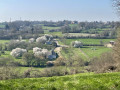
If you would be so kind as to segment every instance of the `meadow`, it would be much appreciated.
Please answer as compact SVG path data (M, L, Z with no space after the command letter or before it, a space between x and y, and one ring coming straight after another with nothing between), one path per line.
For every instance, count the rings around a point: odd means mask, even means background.
M55 36L63 37L63 36L62 32L49 32L49 30L45 30L44 33L45 34L49 34Z
M112 50L113 49L104 47L98 46L87 46L89 47L84 47L80 49L90 58L88 59L91 59L95 57L100 57L101 54L112 51Z
M63 57L67 58L68 59L75 56L83 59L87 61L88 61L93 58L96 57L100 57L101 55L102 54L106 52L109 52L113 50L110 48L103 47L99 46L93 46L95 47L91 46L86 46L88 47L78 48L70 48L72 47L62 49L61 53Z
M4 44L5 43L9 42L11 40L0 40L0 43Z
M67 59L71 59L72 57L76 57L75 56L83 59L86 60L88 59L80 50L79 48L75 48L69 47L70 48L65 48L61 50L61 53L62 57L66 58Z
M42 26L42 29L47 30L51 30L60 29L60 27L54 27Z
M115 41L117 39L91 39L87 38L89 39L66 39L60 40L60 42L61 44L70 45L72 42L78 40L76 41L80 41L84 44L100 44L101 40L105 45L105 43L109 43L111 41Z
M5 80L0 81L0 90L120 90L120 73L116 72L117 73L106 73L102 74L86 73L73 75L61 76L48 77L36 78L32 78L28 79L28 78L23 79L19 79Z

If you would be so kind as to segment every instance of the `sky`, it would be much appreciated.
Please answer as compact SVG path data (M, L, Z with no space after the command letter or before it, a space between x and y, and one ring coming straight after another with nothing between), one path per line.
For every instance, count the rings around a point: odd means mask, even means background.
M21 20L29 20L33 21L33 20L37 21L41 21L45 20L50 21L50 20L54 21L65 20L69 20L86 21L118 21L118 16L117 16L115 8L112 5L112 0L0 0L0 22L6 21L10 21L10 17L12 21L16 20L20 20L21 17Z

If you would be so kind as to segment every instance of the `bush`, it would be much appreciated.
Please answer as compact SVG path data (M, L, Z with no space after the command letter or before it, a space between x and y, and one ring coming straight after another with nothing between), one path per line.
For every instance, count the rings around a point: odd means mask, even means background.
M54 66L54 61L47 61L46 63L48 67L50 67Z
M34 58L35 58L33 53L25 53L22 57L22 59L25 63L25 65L30 66L32 66L34 62Z
M106 53L102 54L100 58L93 58L90 63L90 70L94 72L101 73L102 71L102 73L111 71L115 71L116 69L116 62L114 60L113 55L112 57L113 54L109 52L110 53Z
M7 50L12 50L16 48L21 48L26 49L29 44L28 43L28 42L16 40L12 40L8 43Z
M2 67L0 67L0 80L14 79L18 78L22 78L22 77L19 70L17 72L16 67L4 66Z
M2 66L11 65L13 61L13 59L9 57L1 57L0 60L0 66Z
M59 59L58 57L58 59L54 61L54 65L57 66L65 66L66 65L66 61L68 60L65 59L60 57Z

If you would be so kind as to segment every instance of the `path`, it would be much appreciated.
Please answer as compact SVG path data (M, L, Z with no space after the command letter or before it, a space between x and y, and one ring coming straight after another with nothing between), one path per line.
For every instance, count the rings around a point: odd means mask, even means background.
M61 56L62 58L61 51L63 47L69 48L68 47L70 46L65 45L61 45L57 42L59 41L55 39L53 40L57 43L58 47L56 47L54 51L58 53L60 59Z

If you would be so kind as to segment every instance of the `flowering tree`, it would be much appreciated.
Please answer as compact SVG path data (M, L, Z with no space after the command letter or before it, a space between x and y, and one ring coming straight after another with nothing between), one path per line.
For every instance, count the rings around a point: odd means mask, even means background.
M72 44L73 47L78 48L83 46L82 42L78 41L73 41Z
M11 53L9 54L16 58L20 57L25 53L28 51L26 49L16 48L17 49L13 49Z

